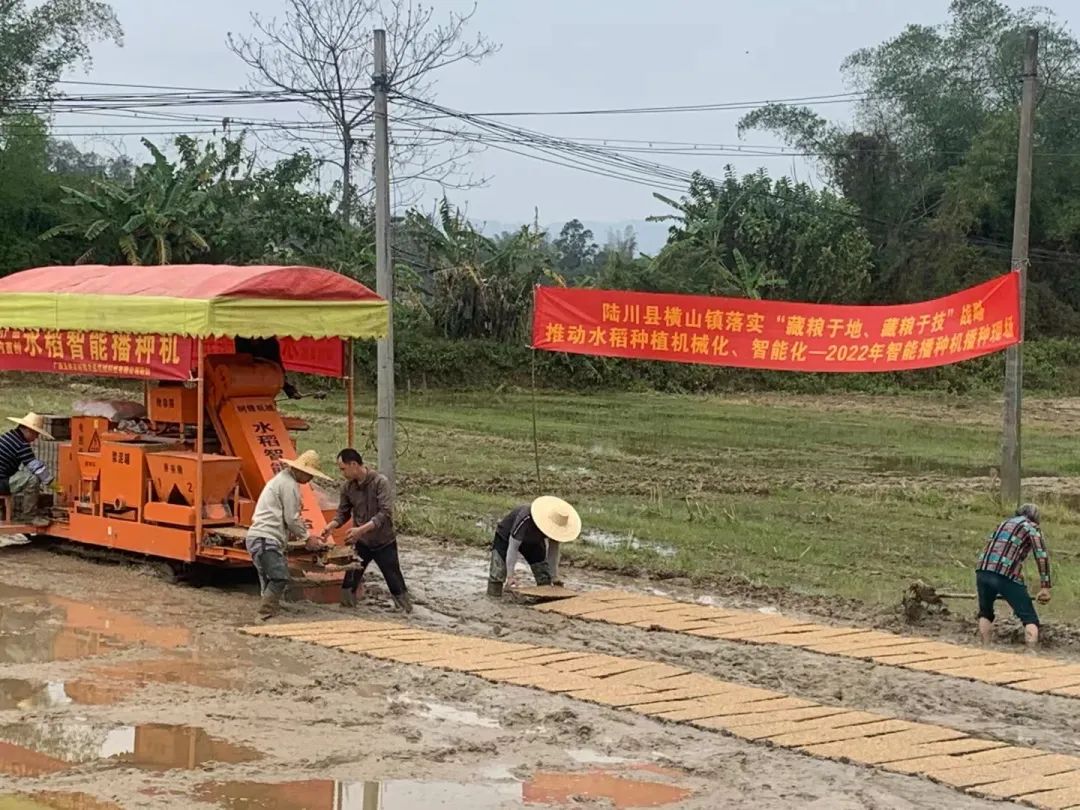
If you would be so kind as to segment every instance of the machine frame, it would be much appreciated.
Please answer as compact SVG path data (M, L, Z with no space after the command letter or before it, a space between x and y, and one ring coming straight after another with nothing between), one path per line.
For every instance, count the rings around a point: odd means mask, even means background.
M240 457L206 454L208 414L224 451L231 442L217 409L225 382L207 380L217 361L225 367L223 374L245 372L242 358L206 354L208 341L221 338L340 339L342 376L346 392L348 447L355 444L354 339L380 338L388 332L389 310L387 303L361 284L329 270L299 266L237 267L214 265L187 265L171 267L79 267L30 270L0 279L0 330L22 332L89 332L112 335L135 334L183 338L194 343L191 375L177 391L195 389L196 411L194 447L187 449L182 422L179 446L160 452L184 466L169 466L170 472L182 474L193 461L193 525L177 519L147 521L144 512L151 502L147 453L138 452L139 478L144 489L134 518L92 514L81 511L83 474L80 470L77 500L61 504L67 511L67 521L55 521L46 530L0 521L0 532L35 534L189 564L251 565L243 542L238 483L231 520L209 520L205 496L207 464L241 462ZM270 471L264 470L246 486L248 501L255 500ZM184 506L165 503L160 492L154 504L159 513L182 514ZM165 389L145 382L144 401L149 414L152 392ZM244 401L266 402L265 373L259 399ZM102 312L107 312L108 332L101 332ZM330 510L319 509L318 520L326 521ZM207 401L215 385L219 402ZM69 468L90 460L68 459ZM0 352L0 371L10 367ZM232 543L221 543L221 536L231 534ZM100 465L111 463L102 451ZM176 378L147 375L158 381ZM117 497L117 510L126 505ZM116 376L92 371L93 376Z

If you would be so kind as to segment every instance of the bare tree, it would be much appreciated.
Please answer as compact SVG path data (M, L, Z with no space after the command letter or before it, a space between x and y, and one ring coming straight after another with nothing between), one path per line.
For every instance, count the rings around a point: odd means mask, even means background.
M363 171L371 142L372 31L378 27L387 30L389 86L392 93L431 102L438 71L460 62L478 62L498 49L484 35L467 33L476 7L464 14L451 12L444 22L436 21L433 9L412 0L287 0L284 18L267 20L254 13L251 17L255 30L251 35L228 34L229 48L251 68L253 85L267 92L300 96L316 117L282 125L282 130L341 170L341 217L348 222L352 218L358 193L357 173ZM447 185L455 175L468 145L451 137L434 138L413 128L395 133L393 141L396 180L423 179ZM327 144L333 144L333 155L327 154Z

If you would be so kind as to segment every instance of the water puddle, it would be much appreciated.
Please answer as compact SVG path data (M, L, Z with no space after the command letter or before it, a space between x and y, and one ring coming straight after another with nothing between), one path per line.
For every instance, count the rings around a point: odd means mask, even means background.
M287 599L291 601L308 601L316 604L335 605L339 603L341 592L340 581L329 584L299 588L290 590Z
M621 757L605 755L590 749L573 749L566 752L571 759L580 764L587 765L617 765L626 764L631 761Z
M631 535L620 535L599 530L589 530L582 533L581 539L584 544L608 550L622 550L643 551L667 558L676 556L678 550L673 546L662 543L639 539Z
M342 782L327 780L313 780L282 783L236 782L206 784L196 790L195 795L199 800L227 810L464 810L499 810L524 806L520 784L512 782L502 783L472 783L407 781L363 782Z
M44 682L14 679L0 679L0 710L28 710L53 708L72 704L87 705L113 705L120 702L133 692L132 687L119 684L100 684L89 681L78 680L72 681L52 681Z
M192 632L186 627L149 624L136 615L94 604L67 599L43 591L0 585L0 664L37 663L72 660L105 654L131 646L141 644L161 649L175 649L189 645Z
M243 782L207 783L196 789L195 798L226 810L435 810L439 809L500 810L504 808L570 808L593 802L618 810L670 806L688 798L693 792L676 784L605 770L580 773L538 773L525 782L507 780L469 783L407 780L356 782L315 780L280 783ZM665 770L648 768L663 776L669 775Z
M140 687L151 685L183 685L220 690L234 688L240 684L238 680L225 674L233 665L224 661L209 659L171 657L151 660L140 660L113 665L92 668L88 673L98 677L130 683Z
M483 728L500 728L500 723L497 719L484 717L474 711L457 708L452 706L435 702L424 701L417 704L421 707L421 715L428 719L444 721L464 725ZM413 703L413 701L403 700L404 703Z
M258 751L216 738L195 727L158 724L112 727L68 722L14 724L0 727L0 773L15 776L41 776L61 772L74 766L96 761L117 763L149 769L195 769L209 762L232 764L251 762L262 757Z
M582 773L553 773L539 772L523 785L523 797L526 804L545 804L558 807L578 805L585 801L604 801L604 806L619 809L663 807L676 804L691 796L693 791L675 784L651 779L626 776L620 773L607 770L596 770ZM661 775L669 775L663 769L647 767L641 768Z
M262 757L259 752L249 747L234 744L209 735L203 730L195 727L151 724L133 727L132 749L116 756L120 761L142 767L158 769L195 769L208 762L236 764L254 761Z
M137 690L150 684L167 685L180 684L204 688L222 690L236 687L239 681L224 674L232 666L224 662L189 660L178 657L127 662L121 664L91 668L83 675L68 681L42 681L18 679L0 679L0 710L29 710L54 708L74 704L88 706L115 705L132 696Z
M0 810L124 810L121 806L84 793L60 791L43 791L34 793L16 794L0 794Z

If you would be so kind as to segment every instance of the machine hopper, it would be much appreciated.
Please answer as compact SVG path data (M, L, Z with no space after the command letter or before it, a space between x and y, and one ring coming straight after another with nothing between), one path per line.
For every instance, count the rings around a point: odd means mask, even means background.
M164 452L147 455L147 460L155 495L154 501L147 504L147 518L158 522L183 525L194 525L195 511L195 482L199 460L195 452ZM234 519L229 503L229 497L236 487L241 466L241 459L237 457L208 454L202 455L203 482L203 518L209 523L233 523Z

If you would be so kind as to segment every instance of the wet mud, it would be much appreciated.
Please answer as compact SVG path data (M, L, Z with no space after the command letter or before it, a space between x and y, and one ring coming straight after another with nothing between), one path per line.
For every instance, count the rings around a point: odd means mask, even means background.
M199 588L167 584L140 565L107 566L32 546L0 549L0 808L304 808L308 810L373 810L535 808L824 808L999 807L927 781L829 762L522 688L499 686L460 674L392 664L290 642L242 635L236 629L255 620L252 585L240 580ZM510 596L498 602L484 597L484 555L403 538L402 562L418 605L409 623L445 631L669 661L732 680L783 689L801 697L955 726L966 731L1073 753L1080 726L1074 701L1033 696L779 648L759 648L580 622L537 612ZM285 620L328 620L352 615L401 620L375 571L370 573L366 595L356 611L310 601L290 602ZM788 612L792 606L741 595L696 593L675 583L660 583L672 596ZM567 585L649 589L653 584L566 570Z

